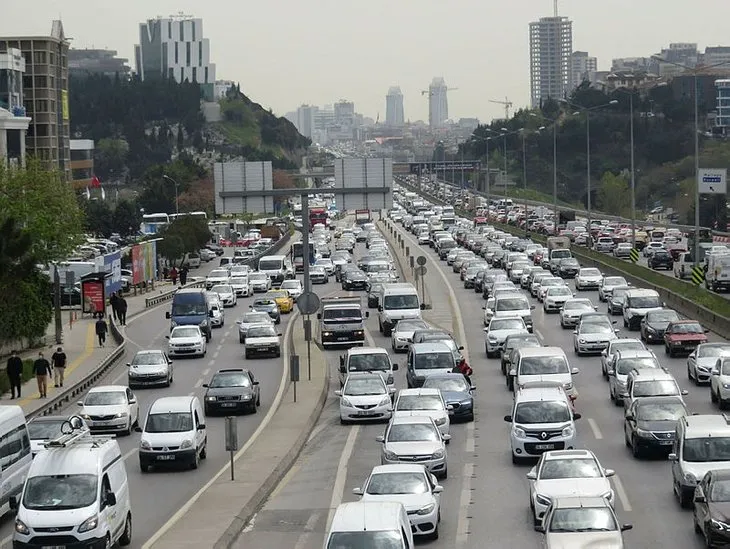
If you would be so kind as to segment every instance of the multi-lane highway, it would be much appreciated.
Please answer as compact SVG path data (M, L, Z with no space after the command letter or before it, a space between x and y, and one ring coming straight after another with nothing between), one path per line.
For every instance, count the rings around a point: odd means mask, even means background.
M440 539L427 544L435 548L517 548L540 547L540 535L533 531L528 506L527 466L514 466L510 459L507 425L502 417L510 412L512 394L506 390L498 359L485 359L482 323L482 299L471 290L464 290L459 278L426 247L421 250L429 259L428 291L434 307L441 314L452 309L463 321L454 323L456 338L467 347L476 385L476 422L453 425L448 457L450 476L444 482ZM691 513L680 509L673 495L669 463L663 459L635 460L623 442L623 410L610 403L607 383L601 378L599 357L577 357L573 352L572 331L560 329L557 315L545 315L539 305L534 312L535 332L544 344L564 347L573 365L581 370L575 381L580 394L576 407L583 417L577 424L581 444L595 451L604 466L617 470L612 482L617 496L616 508L622 522L634 523L634 529L626 534L628 545L637 548L663 547L688 549L703 547L702 539L693 532ZM296 549L321 548L329 518L339 502L356 500L351 489L362 485L373 466L379 464L380 447L374 438L383 432L384 425L339 426L338 401L333 395L297 464L241 536L236 547L292 547ZM668 358L659 347L655 354L689 392L685 398L692 413L718 413L710 402L708 387L695 387L686 380L686 358ZM376 317L369 320L369 336L376 345L390 348L390 340L378 334ZM335 387L338 351L326 351ZM413 236L400 230L412 251L420 249ZM588 297L605 312L605 305L599 303L596 292L581 292L581 297ZM396 380L399 387L406 387L402 368ZM621 328L620 337L638 336ZM403 355L396 355L395 360L403 364ZM723 340L712 333L710 340Z

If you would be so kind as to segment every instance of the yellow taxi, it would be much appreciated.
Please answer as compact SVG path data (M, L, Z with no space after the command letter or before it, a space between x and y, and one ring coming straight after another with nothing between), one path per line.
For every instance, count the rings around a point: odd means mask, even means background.
M272 290L267 292L266 296L274 299L281 313L292 313L294 306L294 300L286 290Z

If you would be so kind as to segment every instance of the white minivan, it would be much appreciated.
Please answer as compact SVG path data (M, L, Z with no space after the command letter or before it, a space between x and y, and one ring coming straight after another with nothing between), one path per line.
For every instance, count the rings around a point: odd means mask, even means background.
M151 405L143 427L136 427L136 431L141 433L139 452L140 469L144 474L152 467L185 464L196 470L201 460L207 458L207 437L204 413L198 397L193 396L160 397Z
M342 547L355 548L385 548L414 549L414 544L411 525L405 509L402 503L385 501L371 502L359 502L341 503L337 508L325 540L324 549L338 549Z
M20 406L12 405L6 406L0 406L0 463L2 467L2 473L0 473L0 516L4 515L9 509L10 497L20 495L32 460L31 445L23 411Z
M39 452L31 464L20 500L11 497L11 507L17 510L13 538L13 547L111 547L118 543L121 547L131 545L132 519L128 480L119 444L113 436L92 436L79 417L70 419L61 431L66 433L46 443L46 450Z
M378 315L379 329L384 336L390 337L393 328L399 320L408 319L421 318L421 305L418 293L415 287L409 283L388 283L383 285L379 298Z

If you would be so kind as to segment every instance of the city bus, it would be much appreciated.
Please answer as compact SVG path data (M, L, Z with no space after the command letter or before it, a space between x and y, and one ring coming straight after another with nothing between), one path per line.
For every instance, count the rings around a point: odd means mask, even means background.
M149 235L156 234L161 231L167 226L168 226L171 220L169 215L165 213L153 213L151 214L143 214L142 218L142 222L140 225L140 232L145 235Z
M186 216L198 217L207 220L207 216L206 212L202 211L198 211L194 212L185 212L174 214L169 214L170 223L179 217Z

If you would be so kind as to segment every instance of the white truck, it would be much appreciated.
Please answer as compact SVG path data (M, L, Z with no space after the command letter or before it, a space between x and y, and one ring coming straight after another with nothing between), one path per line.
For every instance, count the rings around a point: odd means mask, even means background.
M553 237L548 237L547 241L547 245L549 256L549 267L552 273L556 273L560 262L560 260L572 257L570 246L571 242L569 237L565 236L555 236Z
M321 346L326 349L331 346L363 346L365 339L365 323L370 313L364 309L360 297L335 296L321 299L319 312L317 317L319 324Z
M721 289L725 290L730 289L730 249L729 253L713 254L707 256L707 268L705 276L705 282L706 288L716 292Z

